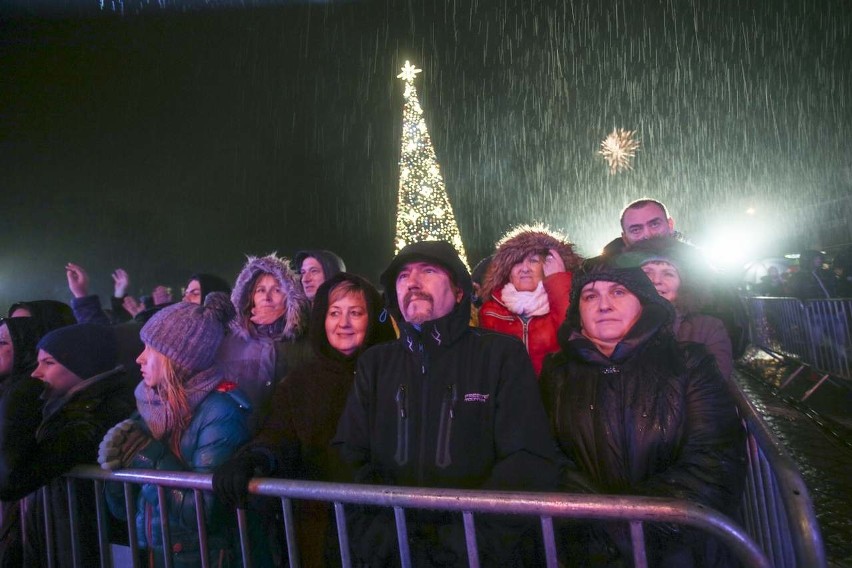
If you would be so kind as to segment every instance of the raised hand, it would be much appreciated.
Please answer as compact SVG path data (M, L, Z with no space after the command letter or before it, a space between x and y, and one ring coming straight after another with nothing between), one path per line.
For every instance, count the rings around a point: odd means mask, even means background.
M89 278L87 273L84 268L76 264L68 262L65 267L69 289L75 298L80 298L88 295L89 283Z

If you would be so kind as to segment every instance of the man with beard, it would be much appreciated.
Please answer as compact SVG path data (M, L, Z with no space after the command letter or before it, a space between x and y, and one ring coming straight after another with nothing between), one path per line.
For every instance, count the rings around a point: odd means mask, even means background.
M371 348L359 358L354 384L333 442L353 469L354 482L444 488L510 490L550 490L556 487L559 459L555 451L529 357L519 339L468 326L472 279L450 243L434 241L408 245L396 257L382 276L388 310L399 322L400 339ZM406 512L413 566L468 565L460 513L411 510ZM398 557L393 510L365 507L349 513L349 527L354 565L376 567L398 565ZM528 560L521 551L525 533L536 524L527 520L477 516L477 546L483 565L524 565Z

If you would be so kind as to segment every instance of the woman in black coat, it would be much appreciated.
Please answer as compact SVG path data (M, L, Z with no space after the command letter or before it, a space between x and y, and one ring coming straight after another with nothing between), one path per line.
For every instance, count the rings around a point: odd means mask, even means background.
M381 320L382 304L381 297L373 285L359 276L342 272L324 282L316 292L309 327L309 337L315 357L288 374L276 390L272 400L273 411L254 440L235 458L224 464L214 475L214 488L221 497L235 505L246 500L248 479L253 475L324 481L344 481L350 478L331 443L353 382L356 363L361 353L372 345L394 339L395 335L390 319ZM297 514L297 534L303 566L319 566L325 563L325 539L330 530L328 503L313 501L301 502Z
M712 357L701 344L677 344L670 328L675 315L672 305L660 296L640 268L614 268L603 264L576 278L572 288L571 307L559 334L561 351L547 360L541 377L543 398L558 444L571 462L564 476L564 490L574 492L667 497L691 500L737 517L745 476L744 432L732 399ZM650 566L721 566L730 563L727 554L711 537L678 527L656 525L645 535ZM562 540L574 547L570 563L619 566L632 557L626 525L586 526Z

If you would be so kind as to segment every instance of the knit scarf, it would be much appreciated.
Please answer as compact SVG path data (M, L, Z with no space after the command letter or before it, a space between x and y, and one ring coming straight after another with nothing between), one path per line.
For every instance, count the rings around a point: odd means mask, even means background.
M138 410L155 439L160 440L166 433L174 430L177 417L173 416L156 388L148 387L142 380L135 390L135 394ZM183 385L191 414L205 397L217 387L223 379L219 371L215 366L194 375Z
M549 313L549 300L542 281L540 281L534 291L518 291L511 282L507 283L501 290L502 301L511 312L526 317L531 317L545 315Z

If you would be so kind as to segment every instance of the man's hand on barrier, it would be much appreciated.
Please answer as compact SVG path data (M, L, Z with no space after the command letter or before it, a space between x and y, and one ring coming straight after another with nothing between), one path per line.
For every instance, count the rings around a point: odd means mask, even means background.
M214 491L217 497L230 507L235 507L243 508L246 504L248 497L248 485L251 478L255 476L256 469L263 466L265 461L263 457L248 451L223 463L214 471L212 482Z
M128 467L137 453L150 443L151 438L141 430L135 421L130 418L117 424L108 431L99 446L98 461L102 468L106 470L113 470Z

